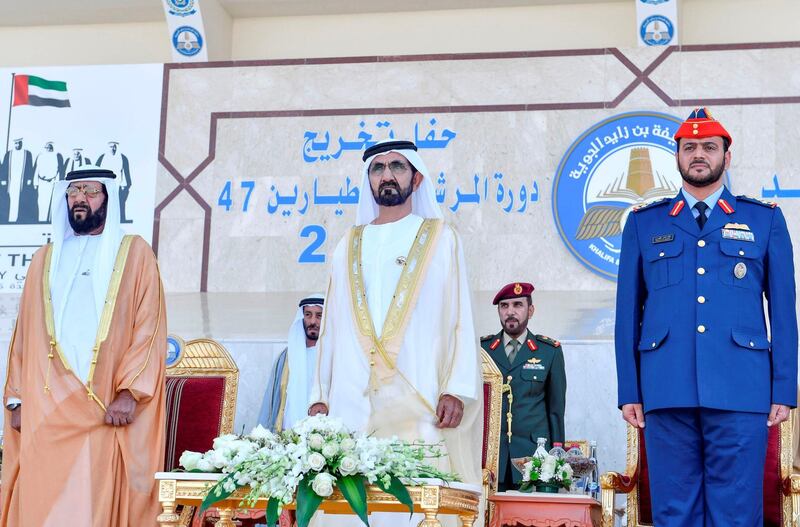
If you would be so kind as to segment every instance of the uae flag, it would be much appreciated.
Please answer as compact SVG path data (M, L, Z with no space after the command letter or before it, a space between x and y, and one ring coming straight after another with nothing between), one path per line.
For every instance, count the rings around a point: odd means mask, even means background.
M31 75L15 75L14 82L13 106L17 106L28 105L33 106L64 107L70 107L66 82L49 80Z

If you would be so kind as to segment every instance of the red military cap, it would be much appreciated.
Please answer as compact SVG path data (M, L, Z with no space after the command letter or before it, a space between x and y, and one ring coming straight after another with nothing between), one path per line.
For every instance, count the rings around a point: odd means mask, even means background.
M685 122L681 124L674 136L676 142L681 138L704 138L718 136L722 137L728 140L728 144L732 144L732 138L719 121L713 118L710 112L707 108L695 108Z
M523 297L531 295L534 290L534 286L530 283L518 282L514 282L506 285L497 293L493 300L493 305L497 305L501 301L506 299Z

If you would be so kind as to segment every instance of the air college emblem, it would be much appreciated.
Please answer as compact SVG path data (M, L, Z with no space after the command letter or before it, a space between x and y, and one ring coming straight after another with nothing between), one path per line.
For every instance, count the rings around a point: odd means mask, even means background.
M616 280L618 271L622 228L633 207L676 195L681 186L681 177L676 167L674 134L682 120L676 117L656 112L631 112L613 116L594 125L580 135L566 151L555 173L553 187L553 213L558 232L570 252L586 267L605 278Z

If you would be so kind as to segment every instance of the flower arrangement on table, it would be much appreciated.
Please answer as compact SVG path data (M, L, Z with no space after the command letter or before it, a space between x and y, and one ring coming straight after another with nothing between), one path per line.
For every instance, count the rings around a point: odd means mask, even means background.
M558 492L559 488L569 489L572 483L573 471L572 466L564 459L547 454L542 456L535 456L528 459L522 466L522 483L519 490L523 492L531 492L534 490L541 492Z
M224 435L215 439L212 450L205 453L186 451L181 455L180 464L188 472L220 472L225 475L209 489L201 507L201 511L229 496L239 488L250 487L242 502L251 508L258 499L267 498L266 518L268 525L276 525L282 507L296 500L298 527L306 527L324 498L330 497L336 486L357 515L368 525L366 485L375 485L396 498L413 512L413 503L404 483L419 478L437 478L447 481L458 481L457 475L441 471L430 465L428 460L443 456L437 445L378 438L348 431L340 420L320 415L304 419L287 431L272 433L259 425L248 436Z

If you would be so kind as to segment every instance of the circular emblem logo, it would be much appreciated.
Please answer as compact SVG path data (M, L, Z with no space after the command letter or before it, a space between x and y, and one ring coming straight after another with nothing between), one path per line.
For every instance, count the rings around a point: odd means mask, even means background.
M672 41L674 34L674 26L670 20L666 17L661 15L654 15L646 18L642 23L640 27L640 36L643 42L650 46L667 45Z
M185 56L193 56L197 54L201 51L203 44L203 40L202 36L197 30L190 26L180 26L174 32L172 38L172 42L175 49L181 54Z
M168 367L172 366L177 363L179 359L183 349L184 345L183 341L177 337L170 335L167 338L167 347L166 366Z
M167 0L168 8L170 14L183 17L191 15L196 12L194 6L195 0Z
M618 270L622 228L633 207L677 194L681 186L681 177L676 167L674 133L683 120L670 115L653 112L631 112L613 116L596 124L581 134L566 151L554 176L553 193L553 214L560 236L571 253L586 267L607 279L616 280Z

